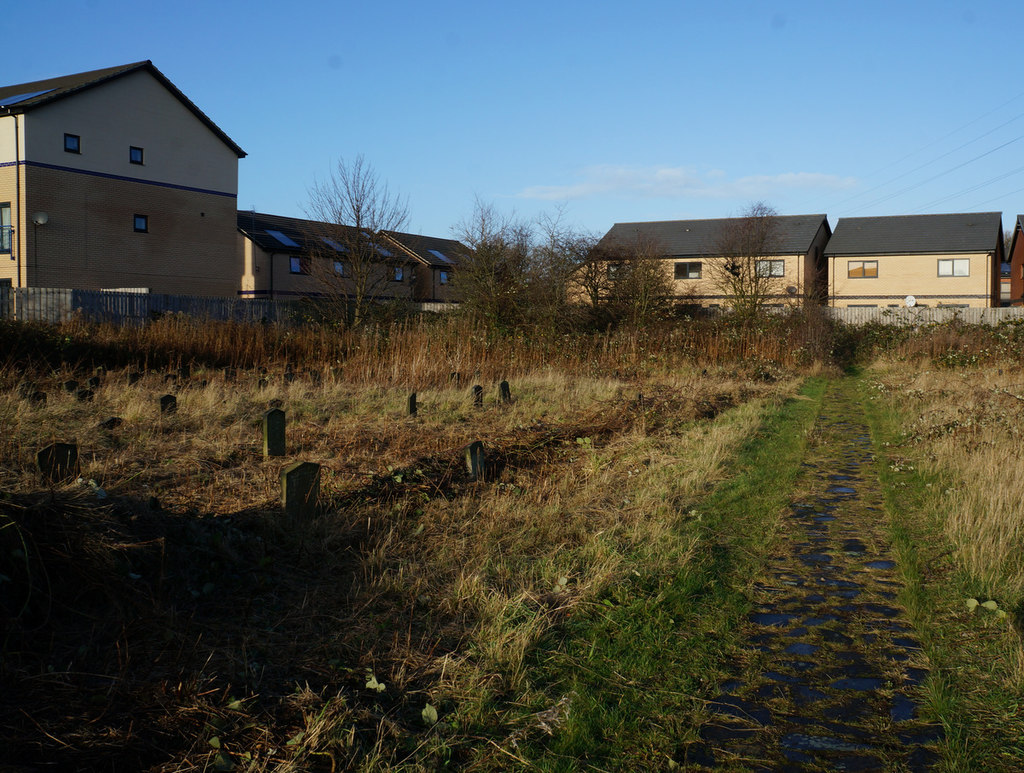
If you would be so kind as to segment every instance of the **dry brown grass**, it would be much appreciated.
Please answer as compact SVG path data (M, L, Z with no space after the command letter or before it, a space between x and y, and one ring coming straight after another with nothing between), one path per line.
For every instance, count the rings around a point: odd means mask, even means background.
M245 371L231 384L212 366L254 358L246 343L193 360L191 380L172 386L159 369L130 386L124 369L110 372L90 403L56 388L75 373L68 365L33 376L49 400L40 406L17 394L21 371L6 368L0 410L6 431L0 446L0 526L7 594L0 724L14 754L76 765L102 762L122 769L191 770L229 759L242 770L389 769L404 760L440 760L439 754L468 765L478 754L466 734L482 721L501 727L490 700L529 700L528 657L546 633L632 573L667 573L690 559L686 544L670 539L730 455L757 424L763 407L795 392L798 380L764 362L706 373L653 358L639 340L621 352L610 343L532 355L527 345L470 339L425 356L415 330L407 341L392 335L377 340L373 355L351 349L342 367L318 384L304 376L288 383L277 370L261 388L257 371ZM284 461L298 458L323 464L323 515L314 523L290 529L278 518L278 473ZM83 482L50 490L40 486L33 462L35 450L50 440L79 442ZM266 461L261 454L259 419L273 400L280 400L288 415L288 459ZM472 484L463 472L458 449L473 438L485 441L493 480ZM428 701L444 716L444 730L426 728L419 714ZM161 417L156 399L167 390L178 392L178 413ZM189 331L168 324L164 334L181 334L178 350L196 352ZM510 378L514 403L497 404L496 380ZM486 387L486 408L472 408L470 386L477 381ZM405 400L412 387L419 392L419 416L405 416ZM96 428L109 415L124 419L115 430ZM386 686L382 692L366 687L370 674ZM89 479L107 495L98 499Z

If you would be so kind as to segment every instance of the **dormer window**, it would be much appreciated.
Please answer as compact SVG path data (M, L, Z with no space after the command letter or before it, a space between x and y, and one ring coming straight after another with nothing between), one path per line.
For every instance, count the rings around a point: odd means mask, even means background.
M80 136L74 134L64 133L64 148L65 152L80 154Z

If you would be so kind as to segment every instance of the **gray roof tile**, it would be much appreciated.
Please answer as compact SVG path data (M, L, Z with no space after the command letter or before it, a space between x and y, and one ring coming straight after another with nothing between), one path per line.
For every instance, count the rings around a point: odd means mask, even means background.
M684 220L627 223L616 223L600 241L598 249L610 249L635 243L638 238L655 242L665 255L675 257L696 257L713 255L724 231L736 224L742 222L743 218L724 218L718 219ZM774 254L799 254L806 253L822 225L828 228L826 214L777 216L778 243Z
M846 218L838 219L833 235L825 250L825 255L855 255L980 252L996 250L1002 238L1001 212Z

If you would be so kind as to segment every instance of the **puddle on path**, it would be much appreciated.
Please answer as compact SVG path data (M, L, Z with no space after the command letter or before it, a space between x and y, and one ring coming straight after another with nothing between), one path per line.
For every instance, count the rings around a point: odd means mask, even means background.
M871 444L861 408L849 385L830 385L803 468L814 494L792 504L784 523L782 543L754 597L754 610L748 618L746 660L707 708L710 717L699 732L700 740L679 751L686 770L929 770L939 759L934 747L942 732L920 720L918 688L928 673L923 667L921 648L894 596L901 583L885 536L880 485L872 463Z

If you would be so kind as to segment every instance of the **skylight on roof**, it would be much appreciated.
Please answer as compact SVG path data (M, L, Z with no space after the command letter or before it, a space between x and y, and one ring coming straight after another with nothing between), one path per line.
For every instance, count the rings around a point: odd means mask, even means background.
M445 255L441 252L433 249L429 249L428 252L440 260L446 263L452 263L452 261Z
M43 90L15 95L1 99L0 107L7 107L50 92L55 89L46 89Z
M394 256L389 250L376 243L372 243L372 245L379 255L389 258Z
M290 238L281 232L276 230L267 229L265 232L283 245L289 247L298 248L301 246Z
M340 244L332 239L325 237L321 237L321 240L330 247L336 251L341 252L347 252L348 250L344 245Z

